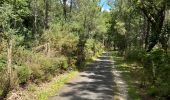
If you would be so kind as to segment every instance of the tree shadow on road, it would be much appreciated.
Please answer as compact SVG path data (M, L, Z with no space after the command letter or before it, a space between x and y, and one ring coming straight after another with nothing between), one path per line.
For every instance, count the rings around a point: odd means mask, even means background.
M85 70L82 72L80 74L77 78L81 78L79 79L75 79L78 81L71 81L65 84L65 85L62 91L62 87L60 92L59 90L59 95L54 96L55 99L49 99L52 100L61 100L59 99L66 100L114 100L122 100L120 99L115 99L114 96L117 95L123 97L123 95L125 95L118 91L117 84L116 82L115 84L115 77L113 73L114 70L115 72L114 63L110 59L109 53L103 53L102 56L99 57L94 61L86 66ZM119 87L121 88L120 84ZM123 89L123 84L122 87Z
M81 75L81 77L89 78L88 79L93 81L88 82L86 81L84 81L73 83L67 83L66 85L73 88L73 90L65 93L60 94L60 96L64 97L68 97L69 99L70 100L93 100L91 99L98 100L112 100L113 94L113 86L114 86L112 69L113 63L109 61L110 57L109 58L108 53L103 53L103 56L96 58L98 59L94 61L90 64L88 64L84 72L89 74Z

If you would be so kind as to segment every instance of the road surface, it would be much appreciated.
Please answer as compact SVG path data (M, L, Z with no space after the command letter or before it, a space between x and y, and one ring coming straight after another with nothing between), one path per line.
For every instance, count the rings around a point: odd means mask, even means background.
M103 53L102 56L97 59L90 64L88 64L86 69L84 70L86 71L81 72L75 77L67 83L53 96L49 97L49 100L123 100L127 100L126 85L122 79L121 79L120 75L116 69L114 69L114 62L110 60L109 53ZM119 99L115 99L114 96L114 95L118 95L119 97Z

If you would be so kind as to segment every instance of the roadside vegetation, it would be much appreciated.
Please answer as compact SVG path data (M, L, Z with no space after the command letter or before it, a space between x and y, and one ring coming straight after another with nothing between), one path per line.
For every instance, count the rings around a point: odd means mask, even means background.
M11 100L15 99L13 95L21 96L15 93L18 89L24 90L28 88L30 90L34 90L34 86L40 86L44 83L48 83L55 77L73 70L80 70L84 68L85 63L94 57L102 52L104 47L103 40L104 42L104 34L106 34L106 17L104 17L108 15L108 12L101 12L101 7L97 5L98 1L96 0L43 0L1 0L0 3L0 100L11 98ZM42 93L37 97L44 99L55 91L50 89L51 87L48 88L49 93ZM67 80L69 76L59 81L62 81L62 85ZM60 85L57 81L54 86ZM26 100L24 97L22 100ZM27 98L28 100L31 98Z
M34 87L39 86L45 83L50 83L54 78L64 73L68 73L75 70L82 71L86 63L99 54L105 49L115 50L121 57L120 59L115 58L119 70L124 70L131 73L124 73L125 79L130 86L129 95L138 99L141 94L136 92L141 89L151 98L157 100L168 100L170 97L170 24L170 0L106 0L106 4L111 8L107 10L103 9L105 5L99 4L103 0L0 0L0 98L1 100L10 98L16 95L20 97L20 94L14 94L19 89L23 89L34 90ZM47 95L53 94L54 91L49 88L49 94L43 93L38 97L46 98ZM130 80L134 79L135 84L133 89L133 84ZM65 82L65 78L63 79L62 84Z
M159 67L159 69L160 71L165 69L168 70L168 71L164 71L163 74L164 75L166 74L167 76L163 77L162 74L161 76L162 72L159 76L159 81L157 81L154 84L160 84L157 86L153 86L153 81L152 78L153 78L152 74L151 74L153 70L150 67L150 70L144 66L148 66L150 64L147 62L146 64L145 61L150 61L148 59L148 57L149 53L147 56L142 54L144 56L146 56L146 58L142 58L140 59L143 59L143 62L136 60L140 58L133 58L130 58L133 56L126 58L118 53L119 52L115 51L113 52L112 53L112 58L115 62L114 64L116 69L121 72L122 78L124 79L128 86L128 91L129 99L132 100L161 100L167 100L169 95L169 88L168 84L170 84L169 82L169 78L166 77L168 77L169 70L167 69L166 69L169 65L169 57L168 59L164 58L162 59L166 59L164 63L161 64L166 64L161 67ZM155 63L160 63L160 61L156 61ZM162 83L161 79L165 81ZM155 51L153 52L157 52L159 51ZM149 63L153 63L152 61ZM152 57L154 57L153 54ZM157 59L159 59L158 57Z
M61 76L55 80L54 80L46 87L41 91L39 91L36 98L38 99L36 100L47 100L49 96L51 96L55 94L56 94L56 93L60 88L61 87L69 80L75 76L78 72L76 71L72 71L67 74Z
M170 24L169 13L170 9L169 8L170 2L167 0L132 0L130 3L129 0L121 1L123 0L116 0L113 5L114 5L114 9L112 11L108 33L109 38L108 39L108 47L117 52L113 55L114 57L116 68L121 71L124 78L129 86L129 94L130 100L169 100L170 96L170 38Z

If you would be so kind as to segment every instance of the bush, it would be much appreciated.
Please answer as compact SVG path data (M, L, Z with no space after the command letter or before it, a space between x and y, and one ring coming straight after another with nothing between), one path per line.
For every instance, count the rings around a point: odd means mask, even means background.
M29 79L31 74L31 70L28 66L24 65L20 66L16 66L18 67L16 68L19 80L20 85L21 84L24 84L28 82Z
M34 84L29 84L27 88L28 91L32 91L32 92L36 91L36 85Z
M60 73L61 69L63 70L67 70L68 69L68 65L67 58L63 56L55 57L48 57L45 55L40 53L36 53L25 49L21 47L16 51L14 58L16 62L15 63L17 67L18 76L20 80L20 83L26 83L28 79L36 83L38 83L42 81L47 81L51 79L52 77L53 76Z
M6 64L6 58L4 54L0 54L0 72L5 68Z
M86 59L90 59L95 56L99 53L101 53L103 50L102 44L101 43L96 41L93 39L88 39L85 45L85 51Z
M63 59L60 63L61 69L65 69L64 70L68 69L68 66L69 68L66 58L65 60Z
M85 56L86 59L91 59L94 55L94 50L95 48L94 47L95 43L94 45L94 40L92 39L88 39L85 45L85 54L86 58Z
M144 68L146 73L148 73L148 76L146 76L150 78L150 80L149 81L154 88L155 91L152 91L154 89L151 89L151 94L157 94L159 96L168 96L170 94L170 90L169 86L170 82L170 74L169 76L170 70L170 53L166 53L162 50L160 49L156 49L152 51L153 52L148 53L144 60Z
M164 50L160 49L155 49L150 52L145 52L140 50L136 50L128 51L125 57L126 59L130 61L134 61L139 63L142 64L143 68L141 71L143 70L144 73L143 74L148 84L146 84L148 88L148 94L153 95L151 96L165 97L169 96L170 92L170 86L169 88L170 82L170 74L169 76L170 70L170 52L166 53Z
M6 95L8 95L6 94L10 92L8 91L10 91L18 86L18 80L16 71L12 71L12 73L10 79L10 85L9 82L9 74L7 73L7 69L5 69L1 71L0 74L0 81L1 79L0 84L0 98Z
M138 49L140 50L136 49L135 49L133 50L127 51L125 57L125 59L129 61L134 61L142 63L140 62L142 62L144 57L145 57L146 52L143 50Z
M41 69L40 65L36 64L32 64L32 66L30 66L32 74L31 72L30 81L31 79L31 81L36 83L40 83L42 79L42 77L44 74L44 73Z

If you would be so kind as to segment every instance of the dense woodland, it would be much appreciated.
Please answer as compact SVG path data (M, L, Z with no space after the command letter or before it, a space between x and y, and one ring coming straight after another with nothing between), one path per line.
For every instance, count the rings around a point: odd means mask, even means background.
M133 62L136 62L139 68L137 72L141 74L137 77L139 77L140 87L145 89L148 94L154 97L159 100L168 100L170 92L170 54L169 50L170 44L170 1L168 0L116 0L113 6L113 10L111 10L111 17L110 22L109 20L110 25L108 29L108 38L109 48L112 47L119 52L120 55L123 55L125 60Z
M119 55L124 57L124 59L135 62L140 66L141 76L140 83L141 87L147 90L148 94L158 99L162 100L170 98L170 30L170 0L108 0L107 3L112 8L108 11L102 10L102 6L99 6L100 0L0 0L0 99L6 98L9 92L19 87L25 87L29 84L35 83L36 84L40 84L46 81L50 81L55 76L68 71L77 69L82 70L86 62L99 54L104 50L114 50L119 52Z

